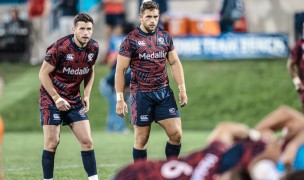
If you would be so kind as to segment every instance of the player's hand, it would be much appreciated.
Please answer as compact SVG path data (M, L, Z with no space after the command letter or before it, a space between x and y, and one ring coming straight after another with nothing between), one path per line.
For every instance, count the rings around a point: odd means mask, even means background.
M116 113L120 116L124 118L126 113L128 113L128 109L127 105L124 100L119 100L121 101L117 101L116 106Z
M178 100L179 98L179 102L181 106L181 107L185 107L187 105L188 99L186 92L187 91L180 91L179 93Z
M57 99L55 103L58 110L61 111L68 111L70 108L70 104L64 99L60 97L60 98Z
M87 113L89 111L89 107L90 105L89 101L89 97L84 97L83 100L84 107L84 111L82 112Z

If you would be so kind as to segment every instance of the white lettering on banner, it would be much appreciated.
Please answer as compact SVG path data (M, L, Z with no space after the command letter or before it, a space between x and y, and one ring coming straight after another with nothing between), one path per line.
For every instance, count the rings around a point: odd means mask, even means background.
M147 59L151 60L149 59L161 58L165 58L167 53L164 51L160 51L158 52L154 52L150 54L147 53L139 54L139 59Z
M189 39L185 39L185 38L183 39L178 39L174 40L174 44L176 48L178 53L180 54L187 55L201 55L202 53L201 44L201 40L197 38Z
M73 69L70 67L66 68L65 66L63 69L63 73L66 73L72 75L82 75L87 74L91 71L90 70L88 67Z

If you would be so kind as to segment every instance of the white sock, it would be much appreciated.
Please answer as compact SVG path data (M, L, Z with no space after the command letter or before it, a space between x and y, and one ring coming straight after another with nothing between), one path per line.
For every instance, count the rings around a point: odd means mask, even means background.
M88 176L88 180L98 180L98 175L97 174L89 177Z

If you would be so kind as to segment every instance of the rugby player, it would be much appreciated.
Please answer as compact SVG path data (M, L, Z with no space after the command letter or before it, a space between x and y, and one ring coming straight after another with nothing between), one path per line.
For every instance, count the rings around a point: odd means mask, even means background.
M87 113L91 104L89 103L92 86L94 79L94 66L99 50L99 46L97 42L91 38L93 33L94 25L93 19L88 14L78 14L74 20L73 34L68 35L60 39L50 46L47 50L45 58L39 73L39 77L41 82L40 97L41 124L43 128L44 136L44 148L42 156L42 163L44 179L53 179L54 161L55 154L60 138L60 125L68 125L76 137L80 145L83 165L89 179L96 180L98 179L95 156L94 152L90 126ZM80 88L82 81L84 86L84 98L81 97Z
M293 83L297 92L298 92L301 103L303 113L304 111L304 82L303 84L304 78L304 55L303 57L304 51L304 24L303 22L302 37L302 38L298 40L296 44L293 46L289 57L287 63L287 68L290 75Z
M118 57L115 78L115 87L117 96L116 113L124 118L128 108L124 100L123 94L125 83L124 74L130 65L131 71L130 93L131 121L134 128L134 136L133 157L134 161L147 158L147 143L150 135L151 125L154 121L160 125L165 131L168 137L165 150L166 157L168 158L172 156L176 157L180 154L182 133L181 119L172 89L169 86L169 81L166 66L167 61L171 67L173 77L180 90L178 98L182 107L186 106L188 98L186 92L183 69L177 53L174 47L172 38L170 34L157 26L159 19L159 8L157 3L149 1L143 3L140 9L140 13L139 18L141 22L140 26L133 30L126 36L121 45Z

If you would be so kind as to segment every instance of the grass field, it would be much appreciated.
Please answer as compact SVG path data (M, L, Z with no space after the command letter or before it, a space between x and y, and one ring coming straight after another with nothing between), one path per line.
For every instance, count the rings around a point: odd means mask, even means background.
M231 120L242 121L252 126L265 115L282 104L285 104L299 109L300 104L286 69L286 60L281 59L277 60L256 60L214 61L182 61L184 69L189 100L187 108L180 109L184 124L184 129L194 129L198 130L205 129L211 129L217 123L223 120ZM40 67L21 64L0 64L0 73L4 76L6 83L6 87L4 97L0 105L0 112L5 122L7 131L38 131L41 129L39 123L39 106L38 102L39 94L39 84L38 74ZM96 65L96 76L94 85L91 93L90 110L89 115L93 129L100 130L105 129L107 108L107 104L98 91L99 80L106 75L109 70L106 66ZM177 92L177 88L172 79L171 84L174 91Z
M6 133L3 149L4 168L5 178L7 180L39 180L43 178L42 174L41 159L43 144L43 138L42 133L38 132L30 133ZM133 137L132 133L128 134L111 134L97 131L93 131L94 145L95 152L99 175L100 180L110 179L120 168L127 164L132 162L132 151ZM61 140L55 159L55 168L54 179L65 180L82 180L86 179L86 174L83 168L78 144L71 132L63 132L61 135ZM160 159L164 158L164 148L166 140L165 133L155 126L150 138L148 149L148 154L150 159ZM203 147L208 132L204 131L185 131L184 134L183 141L182 154L185 154Z
M183 61L189 102L186 108L181 109L184 133L182 154L202 147L205 142L206 135L219 121L230 120L240 121L252 125L268 113L279 106L285 104L299 109L300 104L286 69L286 60L275 60L217 61ZM0 72L4 77L6 84L5 93L0 105L0 113L3 117L6 128L5 140L3 147L3 154L5 179L11 180L29 180L42 179L41 164L41 155L43 147L43 139L42 132L39 122L39 109L38 105L39 91L39 85L38 74L40 67L23 64L15 64L1 63ZM116 134L108 134L104 132L106 121L107 104L98 91L99 80L106 75L109 69L100 65L96 65L96 77L91 96L91 103L89 115L93 133L98 169L101 179L110 179L119 168L132 161L131 153L133 141L133 134L122 135ZM65 126L61 135L61 140L55 160L55 179L86 179L85 173L83 169L78 144L70 131ZM166 139L165 134L154 124L148 151L151 159L164 158L163 152ZM172 88L177 93L177 88L171 79Z

